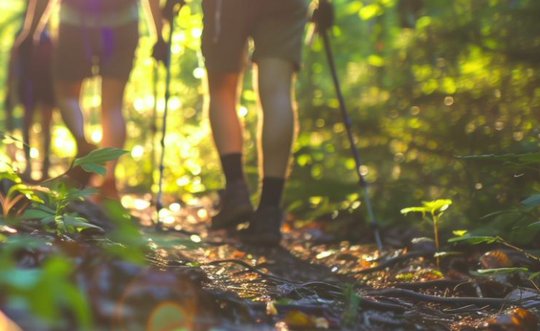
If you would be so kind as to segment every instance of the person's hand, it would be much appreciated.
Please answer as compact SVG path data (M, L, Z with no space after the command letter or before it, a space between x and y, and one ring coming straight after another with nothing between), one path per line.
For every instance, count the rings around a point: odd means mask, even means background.
M165 40L161 38L159 38L157 42L154 44L153 49L152 56L157 62L161 62L166 65L168 64L169 60L169 43L165 42Z

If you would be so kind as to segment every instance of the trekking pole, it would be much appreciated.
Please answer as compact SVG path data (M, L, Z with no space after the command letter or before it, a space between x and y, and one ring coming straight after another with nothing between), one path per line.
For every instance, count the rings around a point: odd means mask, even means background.
M164 109L162 121L161 153L159 164L159 172L158 189L156 201L157 219L156 228L161 230L161 225L159 213L163 206L162 198L163 192L163 179L164 169L165 147L165 141L167 124L168 106L168 102L170 98L171 67L172 47L172 39L175 28L175 17L186 3L184 0L167 0L167 1L163 10L163 17L168 21L170 25L168 43L168 55L165 62L166 68L166 73L164 103Z
M153 95L154 99L153 104L152 118L151 127L151 144L152 148L151 153L151 170L152 168L151 175L152 173L151 180L151 186L155 185L154 184L154 171L156 164L156 152L155 145L157 133L157 119L158 97L158 93L159 71L159 62L156 60L153 65Z
M313 18L318 32L322 38L327 59L338 100L340 110L345 126L355 164L360 186L364 189L364 197L370 224L374 232L374 236L378 249L382 251L382 242L377 222L371 202L369 191L369 186L361 170L362 165L360 155L355 143L352 131L352 122L346 107L340 84L338 77L330 41L328 35L328 31L334 22L334 14L332 4L327 0L319 0L318 5L313 14Z

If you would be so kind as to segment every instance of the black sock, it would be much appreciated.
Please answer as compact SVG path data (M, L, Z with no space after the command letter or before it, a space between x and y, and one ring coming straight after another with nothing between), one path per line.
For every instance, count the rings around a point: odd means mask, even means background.
M230 153L232 154L227 154L220 156L221 163L227 184L240 180L244 179L243 167L242 162L242 153Z
M285 178L271 177L264 177L262 183L262 190L259 208L264 207L279 207L281 203L285 182Z

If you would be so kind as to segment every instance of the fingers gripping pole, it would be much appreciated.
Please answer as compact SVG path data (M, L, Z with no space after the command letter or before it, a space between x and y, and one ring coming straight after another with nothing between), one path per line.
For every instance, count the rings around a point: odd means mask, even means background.
M160 142L161 152L159 163L159 172L158 189L156 201L157 219L156 228L161 228L160 212L163 207L163 200L162 202L163 190L164 164L165 154L165 143L167 124L168 106L168 102L170 98L171 67L171 63L172 47L171 49L173 35L175 30L175 22L174 18L186 3L182 0L168 0L164 8L163 13L164 18L170 22L170 26L168 38L168 55L165 62L166 68L164 104L164 109L162 121L162 137Z
M355 139L352 130L352 122L346 107L345 101L343 96L332 50L328 33L328 29L334 24L334 18L332 4L327 0L319 0L318 8L314 11L314 20L317 26L317 32L321 35L327 59L338 101L340 110L346 129L347 135L350 145L351 150L355 163L355 168L359 181L360 186L364 189L364 199L369 218L370 226L373 228L375 241L379 250L382 250L382 242L377 222L370 198L369 186L361 170L362 165L360 155L355 143Z

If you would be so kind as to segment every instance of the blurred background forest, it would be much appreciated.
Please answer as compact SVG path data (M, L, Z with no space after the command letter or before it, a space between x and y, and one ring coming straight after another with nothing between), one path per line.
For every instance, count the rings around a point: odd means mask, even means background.
M510 230L524 220L521 213L502 213L496 217L482 218L490 213L517 208L522 200L539 191L540 133L540 2L536 0L333 0L337 21L330 34L344 93L369 182L375 211L382 226L410 226L411 221L400 214L400 209L433 199L448 198L455 202L445 217L444 227L450 229L487 227L502 232ZM362 190L358 186L349 144L341 118L321 40L313 36L311 25L307 32L303 68L299 75L297 85L300 132L295 146L293 170L286 194L286 204L300 219L331 218L353 215L365 218ZM222 186L219 163L213 147L205 109L205 74L200 51L201 17L200 2L192 1L177 16L178 29L172 43L172 94L170 98L165 163L165 192L185 201ZM128 156L123 156L117 172L125 192L156 192L157 160L160 135L154 133L154 120L160 129L163 110L164 68L160 69L157 85L154 76L154 63L150 55L154 40L143 20L136 64L129 83L125 113L128 119ZM0 93L4 93L9 50L22 21L23 0L1 0L0 5L0 68ZM246 136L247 170L254 188L256 181L256 94L247 73L239 111L249 129ZM53 133L53 163L57 174L66 168L75 152L73 142L59 115L55 114ZM91 139L96 142L100 140L98 82L96 78L87 84L84 100ZM513 235L516 240L529 241L538 233L530 230ZM2 158L7 159L8 144L2 144ZM155 88L158 92L157 117L154 112ZM465 156L516 154L497 157L469 157ZM361 235L363 225L348 231ZM35 140L33 155L38 155L39 140ZM37 123L32 130L36 133L42 128ZM5 127L5 119L2 114L0 127ZM23 159L20 151L14 159Z

